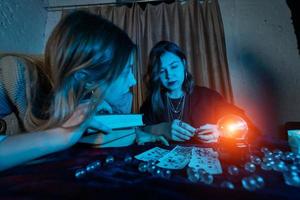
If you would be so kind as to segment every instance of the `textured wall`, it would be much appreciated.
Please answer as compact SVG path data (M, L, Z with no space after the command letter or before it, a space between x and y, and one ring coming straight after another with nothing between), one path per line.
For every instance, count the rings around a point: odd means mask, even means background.
M92 4L105 3L109 3L116 2L116 0L83 0L85 1L81 0L49 0L48 2L48 6L52 7L59 6L73 6L87 4Z
M49 36L56 25L59 21L62 15L62 12L60 11L50 11L52 12L48 12L47 17L47 21L45 31L45 44L47 40L48 40Z
M0 52L15 52L30 53L39 54L42 52L44 44L44 37L45 27L47 19L47 12L44 8L44 0L0 0Z
M299 103L300 97L300 57L297 50L297 43L291 20L291 14L285 0L219 0L223 19L226 41L229 66L236 104L244 108L258 126L265 134L269 134L274 136L278 135L278 127L288 121L300 121L300 107Z
M45 42L48 39L51 32L60 19L62 14L61 8L55 8L56 7L74 7L82 5L89 5L103 3L114 3L117 1L115 0L83 0L85 1L79 0L48 0L47 5L49 7L48 18L46 26L45 37ZM50 11L52 10L53 6L55 10Z

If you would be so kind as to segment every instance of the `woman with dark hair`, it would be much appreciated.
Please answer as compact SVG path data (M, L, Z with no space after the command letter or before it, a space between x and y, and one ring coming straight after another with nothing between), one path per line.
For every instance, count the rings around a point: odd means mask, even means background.
M216 124L221 117L228 114L235 114L240 116L250 122L244 114L242 110L233 105L228 103L220 94L215 91L205 87L195 86L191 75L188 70L186 57L183 51L174 43L167 41L160 41L151 50L149 59L148 70L145 76L149 94L139 111L144 114L143 120L146 125L144 131L153 134L163 136L170 140L177 141L186 141L191 139L195 134L197 140L208 143L216 142L220 134Z
M68 148L77 142L85 131L89 128L109 132L110 128L98 122L96 112L103 110L111 112L110 104L129 92L130 87L137 84L132 72L136 47L126 33L110 22L99 16L82 11L75 11L62 19L55 28L47 42L44 57L38 59L28 55L6 54L0 55L0 118L4 119L9 127L10 120L9 116L14 115L15 125L19 125L19 132L7 132L10 134L0 140L0 170L2 170L41 156ZM23 132L27 134L18 134Z

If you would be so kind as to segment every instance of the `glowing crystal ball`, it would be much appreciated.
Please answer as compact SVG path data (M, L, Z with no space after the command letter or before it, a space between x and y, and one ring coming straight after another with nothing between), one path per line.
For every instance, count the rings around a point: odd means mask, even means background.
M246 136L248 131L248 127L247 124L244 119L236 115L231 114L223 117L217 122L218 129L219 129L221 134L220 136L222 137L240 139L245 139Z

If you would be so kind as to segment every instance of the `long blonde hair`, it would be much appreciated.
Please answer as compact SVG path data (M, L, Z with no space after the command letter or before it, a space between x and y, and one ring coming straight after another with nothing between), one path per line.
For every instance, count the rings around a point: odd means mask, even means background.
M44 57L45 58L41 60L28 56L22 56L30 65L29 70L30 90L27 94L28 107L26 113L26 120L24 120L24 125L26 130L39 129L45 129L62 125L71 115L79 104L88 94L91 98L90 110L87 115L92 113L97 105L101 100L105 91L95 93L91 92L99 88L100 83L104 83L108 86L119 76L125 67L131 53L134 52L136 47L127 34L115 25L99 16L83 11L75 11L62 19L54 29L47 42ZM33 109L40 90L46 88L47 94L43 108L44 116L48 116L46 120L39 120L34 114Z

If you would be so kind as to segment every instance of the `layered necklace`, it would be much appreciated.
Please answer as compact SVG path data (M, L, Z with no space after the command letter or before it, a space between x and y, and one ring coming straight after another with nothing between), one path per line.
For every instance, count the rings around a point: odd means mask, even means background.
M184 111L185 99L185 93L179 100L178 104L176 105L173 104L172 99L169 98L167 94L167 103L168 117L170 122L176 119L182 120Z

